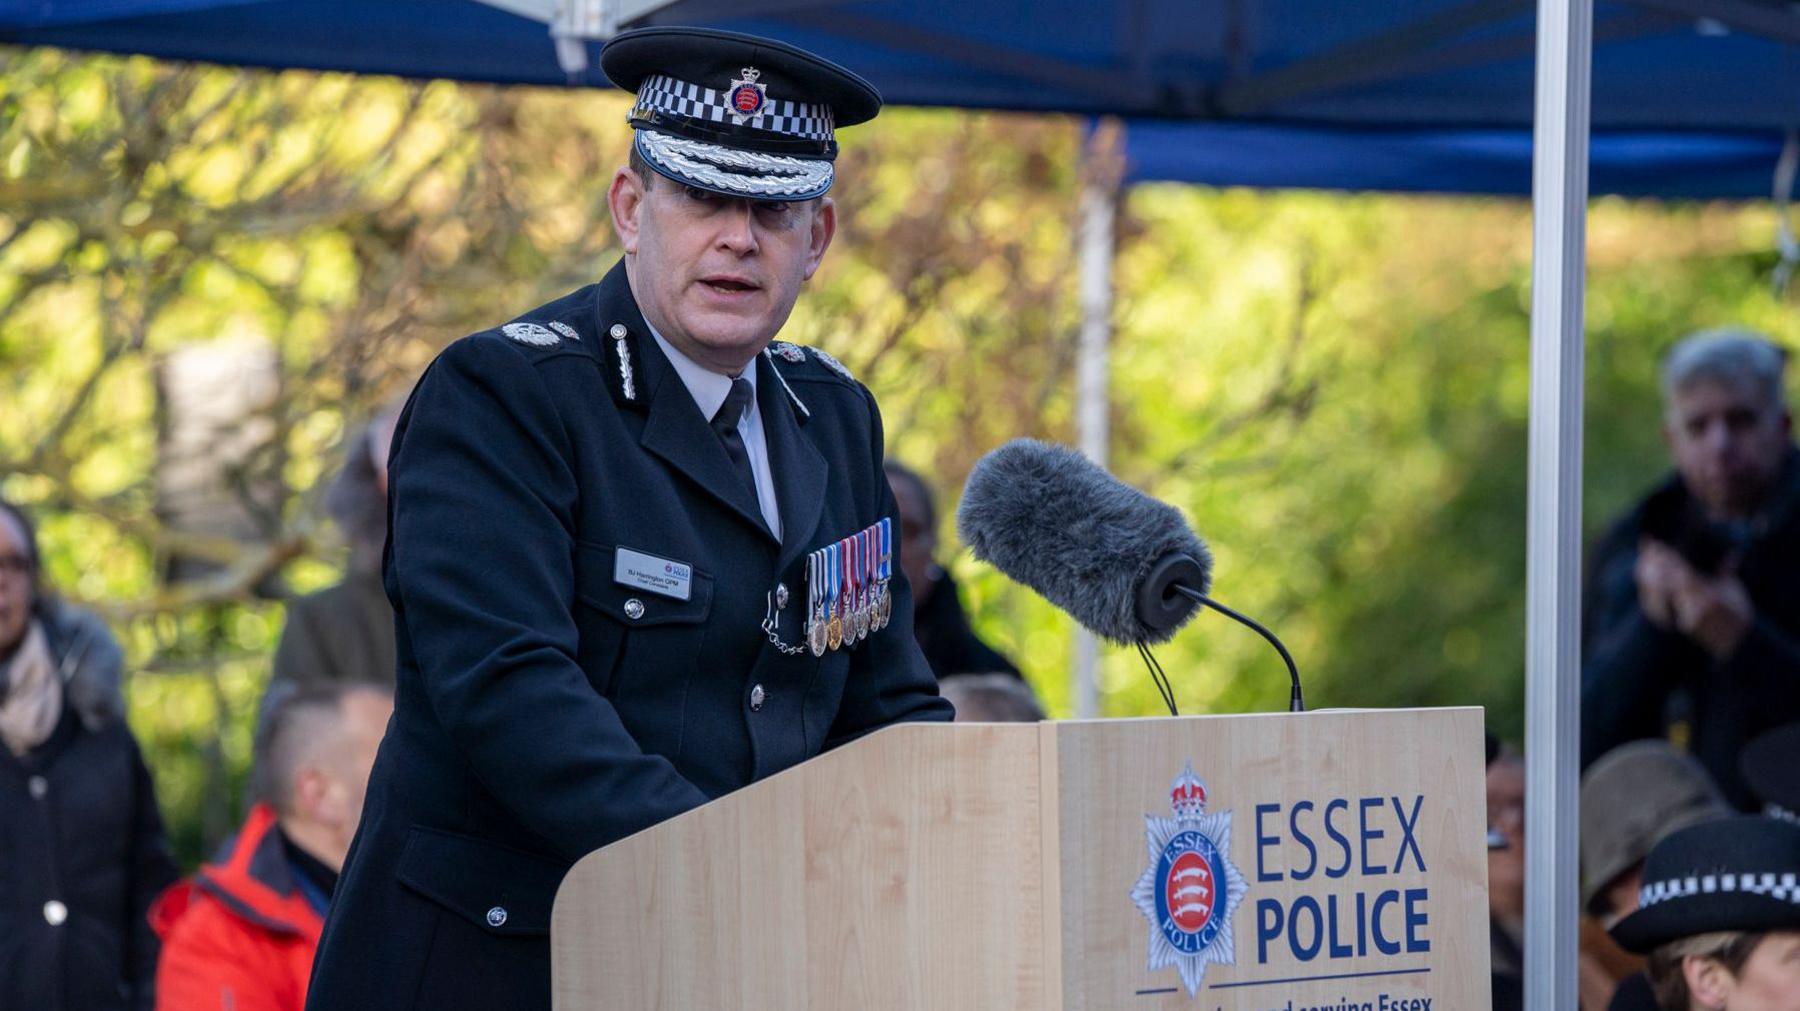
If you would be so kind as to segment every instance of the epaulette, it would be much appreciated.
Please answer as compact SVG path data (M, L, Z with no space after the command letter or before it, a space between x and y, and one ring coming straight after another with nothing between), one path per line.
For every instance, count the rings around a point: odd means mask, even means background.
M771 358L777 358L792 364L804 364L809 356L838 377L853 384L856 380L849 369L833 356L817 348L784 341L772 341L766 349ZM796 371L793 377L797 379L824 378L816 375L809 375L806 370Z
M581 339L575 328L567 323L559 320L552 320L545 323L522 321L510 322L499 327L499 332L511 341L530 348L546 349L560 346L565 339L579 343Z

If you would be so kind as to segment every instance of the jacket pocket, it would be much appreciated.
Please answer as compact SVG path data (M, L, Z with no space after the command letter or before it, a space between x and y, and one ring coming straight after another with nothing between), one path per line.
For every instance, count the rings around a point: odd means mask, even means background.
M581 634L580 661L596 689L616 706L626 730L642 750L673 759L680 756L685 735L689 688L702 665L714 590L713 576L692 569L685 601L614 582L615 549L601 545L578 543L576 591L581 602L576 620Z
M583 603L631 628L703 623L709 615L713 589L713 577L696 569L691 572L688 599L683 600L615 582L615 548L583 542L577 545L577 595Z
M433 829L412 828L398 864L397 877L403 885L466 920L494 934L506 936L548 936L555 893L569 867L550 858L479 839Z

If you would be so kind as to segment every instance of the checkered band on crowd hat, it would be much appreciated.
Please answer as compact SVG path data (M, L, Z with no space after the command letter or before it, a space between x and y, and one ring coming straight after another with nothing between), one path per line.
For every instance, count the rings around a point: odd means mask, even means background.
M825 59L775 40L708 29L668 27L642 29L620 34L603 48L600 63L611 81L637 95L630 117L637 152L655 171L681 183L726 195L768 200L805 200L825 194L834 182L835 128L869 121L880 111L881 98L869 82Z
M1706 933L1800 929L1800 826L1763 816L1738 816L1696 825L1670 835L1652 849L1645 863L1639 909L1611 928L1612 937L1628 950L1645 954L1671 941Z

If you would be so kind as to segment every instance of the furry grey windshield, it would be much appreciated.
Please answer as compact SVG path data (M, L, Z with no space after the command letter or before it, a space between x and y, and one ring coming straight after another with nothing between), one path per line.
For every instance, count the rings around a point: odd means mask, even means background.
M1013 440L983 457L971 472L957 516L958 533L976 556L1032 588L1104 639L1124 644L1165 642L1175 629L1155 630L1138 620L1134 593L1156 561L1171 553L1186 553L1198 561L1206 575L1202 593L1210 588L1211 554L1176 509L1120 482L1072 449L1035 440Z

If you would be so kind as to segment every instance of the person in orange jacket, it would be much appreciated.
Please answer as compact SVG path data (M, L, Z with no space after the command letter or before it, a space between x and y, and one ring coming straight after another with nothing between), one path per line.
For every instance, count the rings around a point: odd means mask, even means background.
M269 702L257 737L255 772L260 797L238 834L224 846L219 859L165 892L149 915L164 945L156 976L157 1011L302 1011L314 957L333 890L359 820L369 771L392 709L392 697L384 687L330 684L288 690Z

